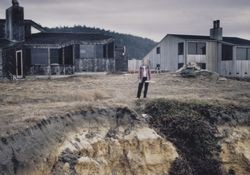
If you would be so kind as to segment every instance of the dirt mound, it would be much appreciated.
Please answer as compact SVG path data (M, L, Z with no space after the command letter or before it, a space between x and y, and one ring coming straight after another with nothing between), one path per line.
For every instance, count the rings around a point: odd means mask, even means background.
M187 78L198 78L198 77L202 79L207 79L218 80L219 76L219 74L218 73L205 70L201 69L199 66L195 65L185 65L180 69L176 72L176 73L180 74L182 77Z

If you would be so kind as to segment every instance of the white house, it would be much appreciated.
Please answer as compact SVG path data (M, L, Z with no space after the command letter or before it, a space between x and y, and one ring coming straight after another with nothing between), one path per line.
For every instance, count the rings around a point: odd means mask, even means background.
M189 35L175 34L169 34L164 37L144 58L150 60L152 68L155 68L157 64L160 64L161 70L174 71L178 70L180 68L185 64L192 63L197 63L202 68L210 71L214 71L222 75L227 76L250 77L250 40L248 40L236 37L223 37L223 30L220 26L220 21L216 20L212 29L210 29L210 36Z

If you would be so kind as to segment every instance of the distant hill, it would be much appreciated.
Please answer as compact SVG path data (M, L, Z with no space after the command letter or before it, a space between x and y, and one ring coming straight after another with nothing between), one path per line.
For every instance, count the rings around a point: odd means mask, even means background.
M71 27L63 26L65 27L48 28L46 29L50 32L72 32L91 33L99 33L108 35L113 37L118 45L125 45L127 49L128 56L131 60L131 58L142 59L155 45L157 43L150 39L131 35L129 34L123 34L112 31L93 27L94 28L83 26L77 26Z

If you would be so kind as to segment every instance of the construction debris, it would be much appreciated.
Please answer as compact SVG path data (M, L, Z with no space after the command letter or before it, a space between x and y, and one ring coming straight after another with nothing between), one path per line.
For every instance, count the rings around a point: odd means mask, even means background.
M207 80L207 78L215 80L218 80L219 76L219 74L215 72L208 71L200 68L197 64L187 64L189 65L185 65L177 71L175 72L181 75L182 77L189 78L194 78L199 77L203 79L206 78Z

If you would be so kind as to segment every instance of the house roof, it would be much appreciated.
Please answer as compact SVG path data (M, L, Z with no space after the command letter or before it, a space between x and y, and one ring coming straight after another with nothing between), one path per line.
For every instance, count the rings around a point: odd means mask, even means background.
M169 36L173 36L178 37L183 39L187 39L202 40L213 40L215 39L211 39L209 36L195 35L190 35L176 34L168 34Z
M236 45L245 45L250 46L250 40L248 40L236 37L223 37L223 41L229 43Z
M40 31L45 32L45 28L41 26L41 25L37 23L32 20L24 20L25 25L29 25L35 28Z
M80 42L78 43L85 42L95 42L107 40L112 39L112 37L106 35L100 34L95 34L77 33L46 33L41 32L43 33L39 33L31 35L31 37L26 40L25 44L63 44L71 42Z
M235 45L245 45L250 46L250 40L248 40L236 37L223 37L223 42L224 42ZM186 40L190 39L191 40L206 40L217 41L215 40L210 38L210 36L196 35L190 35L174 34L168 34L171 36L175 36Z

